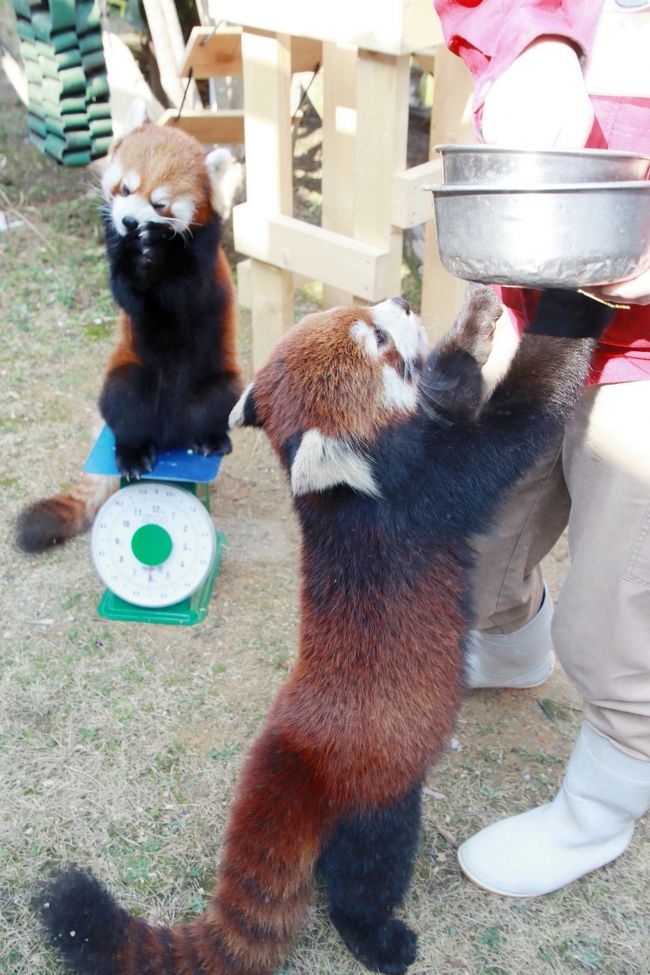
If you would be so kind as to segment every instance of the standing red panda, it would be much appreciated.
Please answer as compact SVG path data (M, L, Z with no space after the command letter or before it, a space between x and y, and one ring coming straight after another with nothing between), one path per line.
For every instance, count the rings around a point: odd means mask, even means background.
M128 134L115 144L102 179L103 213L112 294L119 307L119 339L108 363L99 401L100 413L115 435L117 468L130 479L152 470L159 450L169 447L188 447L204 453L226 453L231 449L227 418L242 389L236 355L236 313L231 275L221 243L222 217L226 204L224 189L232 161L229 150L218 149L206 154L196 140L177 129L157 127L148 120L139 102L134 104ZM21 513L18 522L18 545L26 551L40 551L87 528L104 500L118 486L115 480L87 477L69 493L39 501Z
M595 341L611 311L574 293L548 292L507 373L486 403L481 374L500 307L489 289L474 288L455 326L424 361L423 333L405 301L397 298L367 309L341 308L309 316L285 335L232 412L231 424L263 427L288 475L302 532L302 582L299 656L244 764L228 822L219 876L211 902L203 916L175 928L155 928L120 908L97 880L73 867L52 880L41 900L41 914L51 939L75 972L103 975L267 975L275 971L304 920L317 871L326 887L330 917L353 955L372 970L399 975L415 960L416 935L394 915L407 890L418 841L421 782L450 734L463 691L463 645L471 620L470 537L486 528L504 493L560 431L579 395Z

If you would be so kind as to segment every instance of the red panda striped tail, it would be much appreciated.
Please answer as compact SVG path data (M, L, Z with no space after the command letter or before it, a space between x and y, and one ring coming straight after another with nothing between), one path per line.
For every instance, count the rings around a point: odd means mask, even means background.
M271 975L276 971L302 925L312 893L314 869L330 819L312 768L278 730L269 728L254 745L240 781L226 834L219 881L205 913L188 924L168 928L152 926L123 910L96 879L73 866L54 878L40 897L40 914L50 939L72 971L86 975Z
M16 543L23 552L34 553L41 552L86 530L91 526L98 511L104 503L119 487L119 478L86 474L82 479L71 491L35 502L19 514L16 526Z

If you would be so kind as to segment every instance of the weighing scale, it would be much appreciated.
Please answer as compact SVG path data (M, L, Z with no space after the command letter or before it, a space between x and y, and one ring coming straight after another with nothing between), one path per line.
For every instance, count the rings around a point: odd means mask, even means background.
M206 457L187 450L161 451L153 470L136 482L121 478L121 488L108 499L96 515L91 536L92 557L99 576L107 587L98 606L99 615L109 619L184 625L192 625L205 617L219 567L225 536L214 528L209 511L209 484L218 473L222 457L215 455ZM104 426L84 466L85 473L120 477L115 459L115 439L109 428Z

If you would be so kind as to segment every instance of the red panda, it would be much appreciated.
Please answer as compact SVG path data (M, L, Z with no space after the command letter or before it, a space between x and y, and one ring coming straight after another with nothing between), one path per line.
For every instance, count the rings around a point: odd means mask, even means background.
M231 448L228 432L228 414L242 392L236 354L236 312L231 274L221 243L222 217L226 207L225 188L232 170L229 150L217 149L205 155L201 144L180 130L153 125L135 102L130 120L131 130L114 145L102 179L103 215L112 294L119 308L119 339L108 363L99 400L100 413L115 435L117 467L126 478L137 478L153 468L159 449L184 446L205 453L227 453ZM38 501L18 516L17 542L24 551L40 551L89 527L105 498L117 488L117 479L87 477L70 493Z
M100 883L74 866L52 880L41 898L40 913L50 937L74 972L100 975L269 975L277 969L305 918L316 874L325 886L330 918L353 955L372 971L401 975L415 959L416 935L394 913L404 899L417 849L422 781L450 735L464 687L463 644L471 622L470 537L486 528L504 493L560 431L579 394L595 342L611 311L577 294L548 292L505 377L487 398L481 375L500 307L490 290L474 287L455 325L425 360L422 328L402 298L368 308L341 308L308 316L283 338L231 413L231 426L251 425L263 428L288 475L303 537L299 657L244 765L228 820L218 881L206 913L185 925L157 929L119 907Z

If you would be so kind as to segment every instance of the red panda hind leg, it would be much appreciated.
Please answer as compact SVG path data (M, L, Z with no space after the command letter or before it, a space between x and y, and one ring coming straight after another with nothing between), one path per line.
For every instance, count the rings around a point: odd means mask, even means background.
M419 842L421 814L421 785L416 785L397 800L387 805L342 818L326 842L318 863L318 872L327 888L329 915L346 946L359 961L371 970L393 975L402 975L416 958L417 936L407 925L393 917L394 910L401 906L409 885Z

